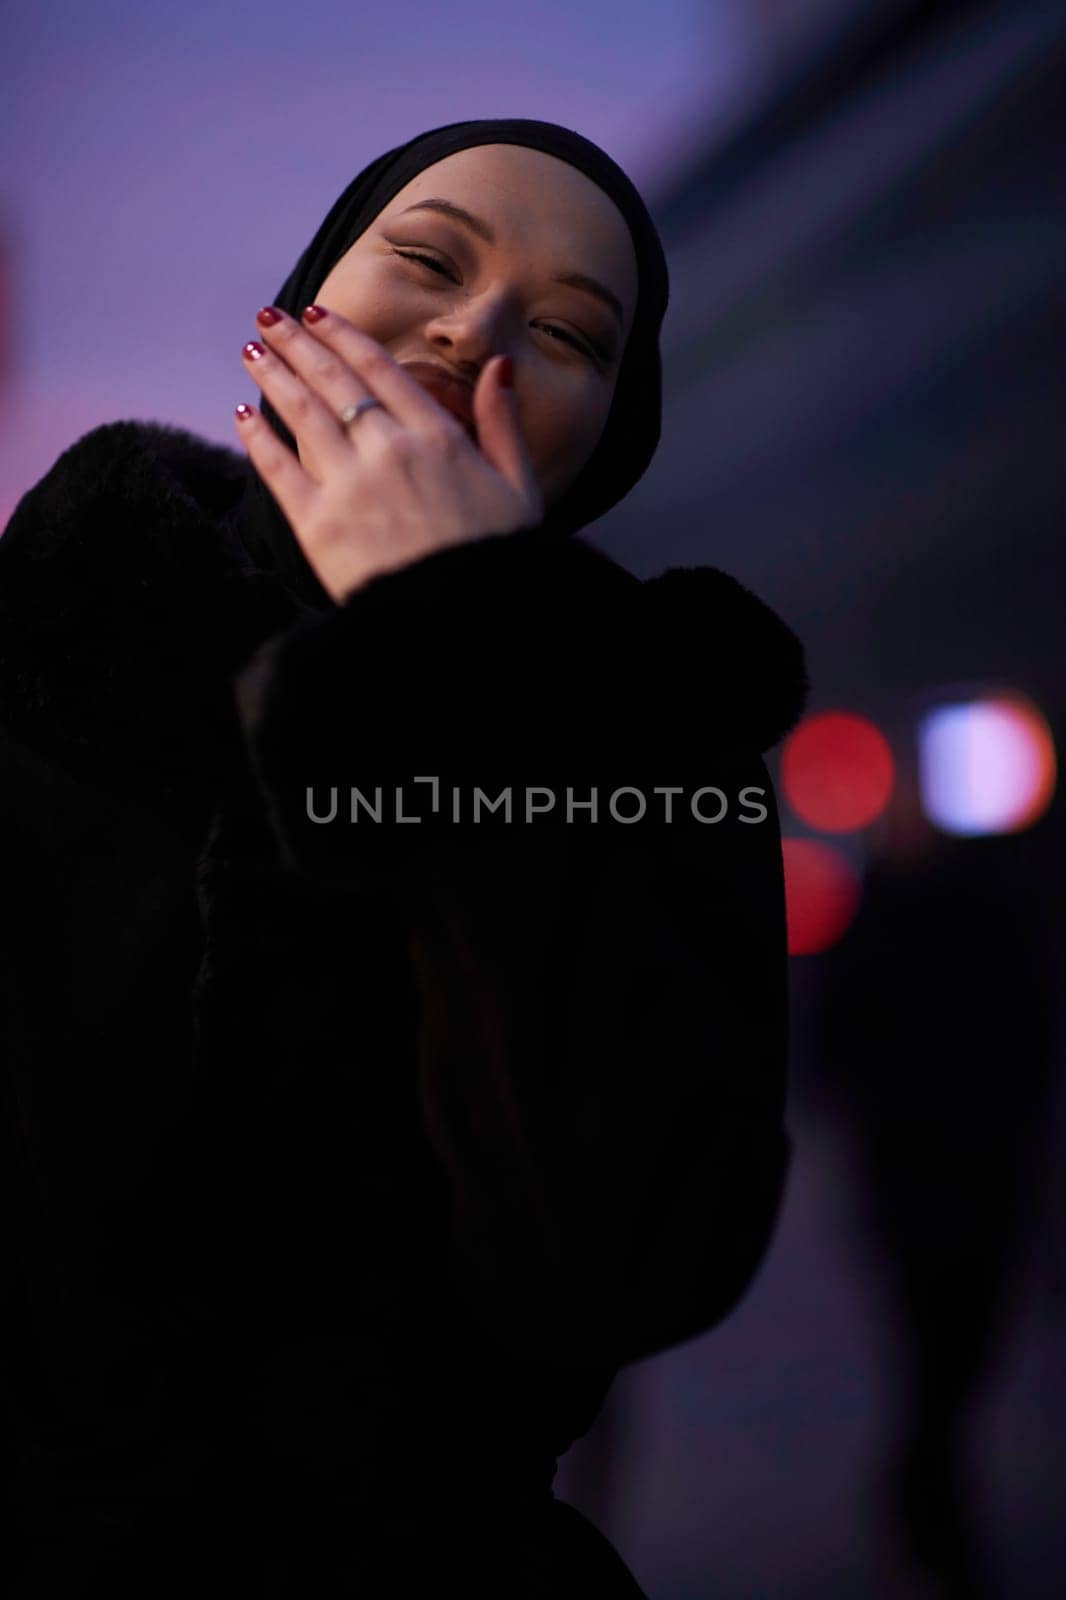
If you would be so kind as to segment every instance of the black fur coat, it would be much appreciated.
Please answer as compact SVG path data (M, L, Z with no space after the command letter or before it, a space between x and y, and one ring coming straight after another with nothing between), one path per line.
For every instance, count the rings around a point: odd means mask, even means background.
M601 1536L550 1494L557 1457L591 1424L619 1366L708 1330L736 1305L764 1256L779 1208L791 1145L783 1124L787 1038L784 908L777 810L763 756L799 718L808 692L801 644L772 610L717 568L675 569L643 584L579 538L548 547L523 532L450 548L375 580L338 607L311 609L250 559L235 518L249 465L234 452L165 425L119 421L83 436L22 499L0 543L0 712L5 873L0 1030L9 1239L4 1281L19 1351L4 1380L13 1438L19 1596L188 1593L209 1571L235 1595L384 1594L438 1581L499 1594L639 1593ZM494 798L507 785L515 808L470 818L475 788ZM351 820L352 792L388 803Z

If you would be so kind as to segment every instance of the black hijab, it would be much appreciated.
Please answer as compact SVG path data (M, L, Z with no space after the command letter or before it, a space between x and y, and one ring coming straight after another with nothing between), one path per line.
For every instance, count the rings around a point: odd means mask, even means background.
M538 530L546 536L566 537L616 505L641 478L655 453L661 430L661 376L659 335L670 288L665 256L655 225L634 184L611 158L584 136L552 123L523 119L481 119L454 123L427 132L377 158L354 179L337 200L272 303L297 318L313 300L331 270L384 207L417 173L459 150L484 144L516 144L538 149L563 160L585 173L612 199L627 222L634 245L638 269L637 304L606 425L592 457L556 505L548 510ZM309 605L327 607L333 603L318 581L278 505L249 461L249 478L238 515L239 532L254 561L265 570L277 572L288 587ZM295 451L295 439L264 396L259 408L280 438Z

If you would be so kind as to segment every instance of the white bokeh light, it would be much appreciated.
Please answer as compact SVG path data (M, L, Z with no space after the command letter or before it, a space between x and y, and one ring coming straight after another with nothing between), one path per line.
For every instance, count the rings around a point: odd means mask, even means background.
M1054 789L1056 767L1053 742L1045 720L1036 708L1021 696L1005 695L947 704L928 713L918 726L919 779L923 809L937 827L952 834L973 835L1016 831L1030 825L1045 810Z

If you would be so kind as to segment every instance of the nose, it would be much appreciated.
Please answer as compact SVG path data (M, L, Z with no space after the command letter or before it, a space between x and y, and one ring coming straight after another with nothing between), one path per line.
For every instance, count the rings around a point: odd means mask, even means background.
M450 359L474 380L479 370L495 354L509 354L506 308L498 297L484 295L467 299L432 317L425 327L426 340L449 355Z

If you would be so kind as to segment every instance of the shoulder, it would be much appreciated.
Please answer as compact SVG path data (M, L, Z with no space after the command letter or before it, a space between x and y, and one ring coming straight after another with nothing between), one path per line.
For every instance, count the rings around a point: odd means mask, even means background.
M695 690L705 726L756 744L763 753L781 741L798 722L806 709L811 687L804 645L794 630L769 603L733 575L712 565L673 567L641 583L642 609L651 646L668 666L669 676Z
M649 711L690 737L709 737L764 753L780 742L804 715L811 689L804 646L795 631L766 600L727 571L709 564L671 567L641 580L600 549L576 536L568 542L566 585L553 583L556 574L549 572L545 586L553 619L560 615L563 594L577 606L597 643L609 648L616 664L624 654L635 668L634 698L647 699ZM605 617L610 619L605 646L597 626Z
M4 575L23 558L32 565L91 546L94 563L132 559L136 568L155 558L183 558L198 551L185 540L175 549L168 537L176 527L213 528L237 503L246 479L245 462L233 451L173 425L125 420L98 425L65 449L45 475L19 501L0 543ZM207 548L218 548L219 540L213 536Z
M587 544L579 561L601 596L612 588L624 603L609 608L618 628L612 638L614 660L626 657L632 668L631 694L634 704L643 703L651 719L658 721L671 739L736 747L764 753L780 742L802 717L811 691L804 647L794 630L769 603L731 574L712 565L672 567L642 581Z
M99 424L64 449L46 478L68 474L87 482L100 481L113 471L139 462L170 471L193 487L198 486L209 496L226 487L236 488L244 482L244 460L236 451L175 424L146 420L124 419Z
M71 768L109 773L122 759L195 762L197 746L224 727L228 674L252 649L266 626L246 577L239 543L227 531L225 514L243 490L243 463L236 454L184 430L152 423L120 421L97 426L63 451L50 471L20 499L0 541L0 718L9 734L50 757L60 752Z
M151 422L115 421L95 427L64 450L47 473L20 499L0 540L0 618L13 637L30 624L59 644L63 630L109 631L114 637L194 622L202 645L208 645L215 624L227 635L248 591L247 557L230 524L247 482L248 464L235 452L178 427Z

